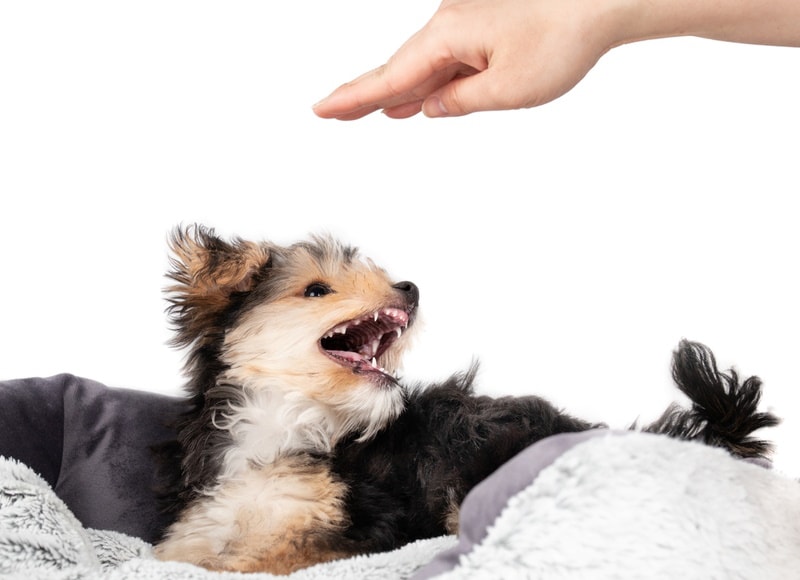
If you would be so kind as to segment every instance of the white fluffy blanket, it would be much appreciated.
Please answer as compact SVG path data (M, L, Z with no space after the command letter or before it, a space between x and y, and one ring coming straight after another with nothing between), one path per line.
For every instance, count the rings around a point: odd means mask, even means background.
M295 579L382 578L519 578L610 579L614 578L753 579L800 578L800 487L796 482L758 466L732 459L719 450L651 435L561 436L540 442L516 457L474 490L463 504L460 538L446 537L416 542L399 550L320 565L291 575ZM84 529L44 481L23 464L0 457L0 577L61 579L70 578L105 579L228 580L242 575L213 573L189 565L154 561L149 544L118 533ZM253 580L273 577L265 574L254 574Z
M152 555L152 546L138 539L115 532L85 529L43 479L26 466L12 459L0 457L0 578L63 580L72 579L101 580L157 579L162 580L224 580L244 578L240 573L213 573L187 564L156 561ZM393 552L354 558L317 566L296 573L290 578L302 580L373 578L401 579L410 577L437 554L455 544L454 537L442 537L413 543ZM246 575L254 580L277 578L268 574Z

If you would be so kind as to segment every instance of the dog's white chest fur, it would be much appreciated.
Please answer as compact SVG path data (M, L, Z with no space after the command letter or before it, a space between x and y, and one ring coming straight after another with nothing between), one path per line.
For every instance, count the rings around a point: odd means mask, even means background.
M335 416L323 407L296 394L286 394L276 389L261 389L242 392L240 405L231 404L227 410L218 412L214 419L214 425L218 428L229 432L234 444L229 447L223 456L219 480L224 481L238 478L254 467L270 465L286 454L312 450L322 452L330 451L333 433L336 429Z

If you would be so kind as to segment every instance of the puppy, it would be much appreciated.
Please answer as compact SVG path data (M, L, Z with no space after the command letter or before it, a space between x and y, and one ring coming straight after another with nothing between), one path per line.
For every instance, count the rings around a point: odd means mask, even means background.
M397 282L354 249L322 236L286 247L264 242L220 239L212 230L198 226L175 230L171 240L173 256L169 297L176 344L189 349L186 367L192 410L181 420L172 454L174 468L171 496L177 518L155 550L159 559L187 561L213 570L260 571L282 574L337 558L393 549L413 540L456 532L459 504L470 489L527 446L549 435L603 427L565 414L537 396L495 399L473 395L474 368L435 386L407 388L395 376L414 329L420 293L412 282ZM673 367L676 384L694 402L690 410L673 406L645 430L717 445L740 457L766 458L770 445L750 436L752 431L778 423L773 414L757 412L761 383L754 377L740 383L735 373L719 373L712 354L704 346L683 342L676 353Z

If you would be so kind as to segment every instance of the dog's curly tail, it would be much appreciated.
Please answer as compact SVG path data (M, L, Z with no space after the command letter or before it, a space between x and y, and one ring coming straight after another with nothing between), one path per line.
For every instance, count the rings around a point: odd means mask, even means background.
M780 420L770 412L759 412L758 407L761 397L761 380L754 375L741 382L735 370L721 372L710 349L699 343L683 340L673 355L672 376L679 389L690 398L692 404L689 410L676 405L670 406L658 420L643 429L647 432L660 433L683 439L695 439L710 445L726 449L733 455L738 457L768 459L772 445L767 441L751 436L755 430L778 425Z

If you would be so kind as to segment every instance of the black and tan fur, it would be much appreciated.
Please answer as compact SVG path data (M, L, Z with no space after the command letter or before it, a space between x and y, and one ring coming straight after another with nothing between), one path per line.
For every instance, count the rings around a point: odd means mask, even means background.
M403 385L395 376L414 326L420 293L411 282L395 282L381 269L331 238L317 238L290 246L222 239L201 226L177 230L172 237L173 262L170 312L177 331L175 343L188 348L188 389L194 409L182 419L172 451L174 470L171 498L178 517L155 550L159 558L191 562L211 569L286 573L332 559L395 548L413 540L456 531L459 505L468 491L527 445L553 434L603 427L566 415L538 396L493 399L473 394L473 370L428 387ZM701 345L684 341L674 356L674 376L679 387L693 402L691 409L672 408L644 430L703 441L744 457L764 457L769 445L750 436L751 431L777 423L771 414L757 412L761 383L754 377L740 384L735 374L720 373L710 351Z

